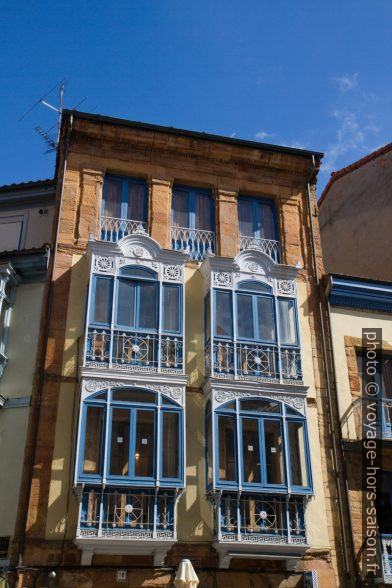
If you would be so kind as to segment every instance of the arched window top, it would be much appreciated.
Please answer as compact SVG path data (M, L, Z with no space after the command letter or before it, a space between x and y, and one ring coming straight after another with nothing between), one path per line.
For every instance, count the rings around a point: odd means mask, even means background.
M101 391L94 394L88 397L86 400L91 401L102 401L106 402L107 398L107 391L105 390L106 391Z
M256 397L242 398L238 399L238 409L237 407L236 400L232 400L223 404L216 409L217 412L237 411L241 413L251 413L269 415L283 416L283 414L288 417L305 418L303 414L297 410L293 408L283 401L255 396ZM210 401L206 408L207 413L211 410Z
M148 268L131 265L120 268L120 277L126 277L140 279L157 280L158 276L156 272Z
M85 398L85 402L102 402L106 403L108 398L108 394L110 394L109 399L113 404L143 404L156 407L159 403L159 395L161 399L161 405L170 406L177 408L181 408L180 404L174 400L153 390L139 389L141 388L125 387L117 388L113 387L109 392L108 390L100 391Z
M237 289L241 290L245 290L249 291L249 290L257 292L272 294L272 287L265 283L253 280L244 280L246 281L239 282L237 286Z

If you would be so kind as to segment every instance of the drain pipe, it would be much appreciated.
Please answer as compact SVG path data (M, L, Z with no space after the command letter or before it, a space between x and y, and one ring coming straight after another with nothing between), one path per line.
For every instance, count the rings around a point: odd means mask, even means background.
M350 561L348 551L343 509L341 483L342 478L339 466L337 444L335 430L333 424L333 412L331 388L328 366L328 358L323 314L322 301L320 293L320 284L318 275L313 222L311 201L310 184L315 168L315 158L312 154L311 163L311 169L308 182L306 186L307 194L307 201L310 225L311 245L313 268L317 294L323 355L323 359L327 391L328 409L331 427L333 463L336 474L336 479L339 517L342 535L343 543L344 569L345 567L347 585L353 587L355 584L350 573Z
M65 142L64 161L61 189L54 248L54 252L52 266L51 281L49 287L45 317L43 343L39 369L37 402L36 405L37 409L36 416L33 423L31 456L28 473L26 498L23 510L23 514L19 529L18 554L18 562L19 574L23 566L23 562L26 534L26 528L31 494L31 490L34 468L34 458L36 451L37 445L43 388L46 358L49 334L49 327L52 309L55 272L56 265L60 223L62 209L66 170L67 170L67 160L73 123L73 115L70 115L70 122Z
M344 482L345 495L350 527L350 544L354 558L355 571L357 584L360 585L360 572L358 559L355 555L355 549L354 528L351 509L348 483L348 473L343 451L342 452L342 462ZM337 382L336 354L334 345L332 345L332 331L331 308L329 299L329 295L332 285L332 277L329 277L329 280L324 292L327 302L327 308L329 332L331 337L332 359L332 364L334 381ZM335 398L338 414L341 415L339 396L336 388ZM340 425L338 429L340 447L343 448L343 441L342 428Z

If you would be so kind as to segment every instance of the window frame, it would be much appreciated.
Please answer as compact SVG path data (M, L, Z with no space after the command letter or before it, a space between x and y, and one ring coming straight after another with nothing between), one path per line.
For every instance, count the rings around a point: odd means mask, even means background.
M90 292L90 302L89 317L88 324L91 326L95 326L105 328L110 328L112 320L112 316L114 296L114 291L115 281L113 276L104 275L98 274L92 274L92 278ZM110 282L109 296L108 315L110 319L108 323L98 322L100 321L94 321L95 302L96 296L97 284L98 280L105 280Z
M253 235L239 235L243 237L248 237L258 239L265 239L260 235L260 231L262 224L260 224L260 228L257 227L258 210L261 204L266 204L270 206L272 210L274 230L274 238L273 240L279 242L279 230L277 214L277 209L276 204L273 198L264 196L252 196L244 194L239 194L238 198L238 202L244 201L252 204ZM237 203L237 210L238 224L239 222L239 207ZM259 219L261 216L259 213Z
M232 401L227 402L222 406L215 408L214 412L206 413L206 436L208 428L207 418L212 418L213 446L212 456L213 462L213 477L212 484L206 485L210 490L212 486L216 488L268 493L297 494L313 494L312 471L307 418L295 410L296 414L287 414L286 409L287 405L282 401L266 397L248 396L246 400L257 400L271 402L278 402L280 406L280 414L266 411L259 412L241 409L239 402L245 398L236 398L234 408L226 408ZM235 419L234 440L234 457L236 465L236 481L220 480L219 475L219 416L231 416ZM246 482L244 474L243 445L243 418L255 418L258 423L259 456L260 462L260 482ZM266 459L266 451L264 431L265 421L279 421L282 440L282 448L281 452L283 481L281 484L267 482ZM307 485L302 487L292 483L290 461L290 443L288 433L288 422L300 422L303 426L303 440Z
M187 192L188 205L187 209L188 221L188 226L182 228L198 231L206 231L215 232L214 199L211 190L204 188L200 188L178 184L174 184L172 189L171 212L171 226L174 227L174 214L173 205L174 191L177 190ZM208 196L210 203L211 225L211 229L198 229L195 227L196 209L195 202L196 204L196 194L200 193Z
M144 189L143 200L143 219L138 222L147 223L148 207L148 187L146 181L141 178L131 177L112 174L106 174L104 178L102 194L101 213L101 217L105 217L104 212L106 202L107 186L106 180L112 180L121 182L121 213L119 218L123 220L133 220L137 221L137 219L128 218L128 192L129 184L138 185L142 186Z
M184 409L177 403L164 404L165 396L155 391L130 387L118 388L114 387L106 389L106 399L96 398L103 390L84 399L81 407L82 413L80 423L77 466L76 472L77 482L96 484L108 483L118 486L153 487L157 486L182 487L184 482ZM136 476L134 459L136 443L136 419L138 410L150 411L154 413L153 471L153 476ZM110 475L111 449L111 440L113 421L112 414L115 409L127 410L129 415L128 475L122 476L116 474ZM103 407L103 422L101 443L99 474L89 474L83 472L85 449L87 415L88 407L95 406ZM179 476L175 478L163 477L163 413L178 413L178 433L179 461L178 470ZM155 401L151 403L125 400L113 400L113 392L120 391L148 392L155 395Z

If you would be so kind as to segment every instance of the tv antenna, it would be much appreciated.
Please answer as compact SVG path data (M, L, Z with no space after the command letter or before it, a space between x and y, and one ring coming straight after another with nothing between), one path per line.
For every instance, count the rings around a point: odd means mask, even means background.
M50 89L44 96L40 98L19 118L18 122L22 121L35 107L41 104L51 110L57 112L57 122L52 127L47 130L44 129L40 126L36 126L35 130L43 139L49 147L47 153L57 150L59 143L63 110L63 103L65 88L65 80L63 79ZM58 103L57 107L48 102L46 99L57 87L59 91ZM80 102L73 107L73 111L88 98L84 97ZM57 133L55 138L50 133L57 125Z

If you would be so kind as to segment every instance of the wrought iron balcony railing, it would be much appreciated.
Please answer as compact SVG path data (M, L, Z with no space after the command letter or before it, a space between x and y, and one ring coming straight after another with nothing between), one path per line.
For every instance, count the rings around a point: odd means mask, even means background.
M380 537L382 565L384 584L392 584L392 535L383 535Z
M226 341L214 338L212 342L207 342L206 359L206 375L211 376L225 378L251 379L256 377L263 378L273 381L287 382L291 381L302 382L301 354L298 348L283 346L254 343L250 342Z
M239 236L239 250L241 251L247 249L255 249L262 252L266 254L276 263L280 263L280 245L279 241L268 239L256 238L252 236Z
M0 350L0 378L1 378L6 367L8 361L6 355L2 352Z
M102 488L87 488L83 490L82 499L80 505L77 537L95 537L141 539L175 539L176 532L175 523L175 491L165 490L156 491L151 489L139 490Z
M173 336L116 330L88 328L85 362L87 366L129 370L158 371L166 371L178 373L183 373L183 338L179 336Z
M127 235L136 232L146 232L147 228L147 224L144 222L136 220L110 217L101 217L100 222L100 239L104 241L116 242Z
M197 229L193 229L181 227L171 227L171 237L172 249L188 253L191 260L201 261L205 258L207 254L215 254L215 233L212 231Z
M243 494L223 493L216 507L215 526L215 536L218 541L260 543L306 544L306 535L304 511L304 501L303 497L291 498L287 496L271 495L248 496Z
M363 398L357 398L343 416L341 421L341 425L344 437L350 436L350 421L352 418L352 432L357 440L361 440L366 434L363 427L362 418L364 411L368 412L365 403L366 402L373 407L376 413L376 419L374 422L374 428L377 438L382 439L392 439L392 398L372 398L367 401Z

